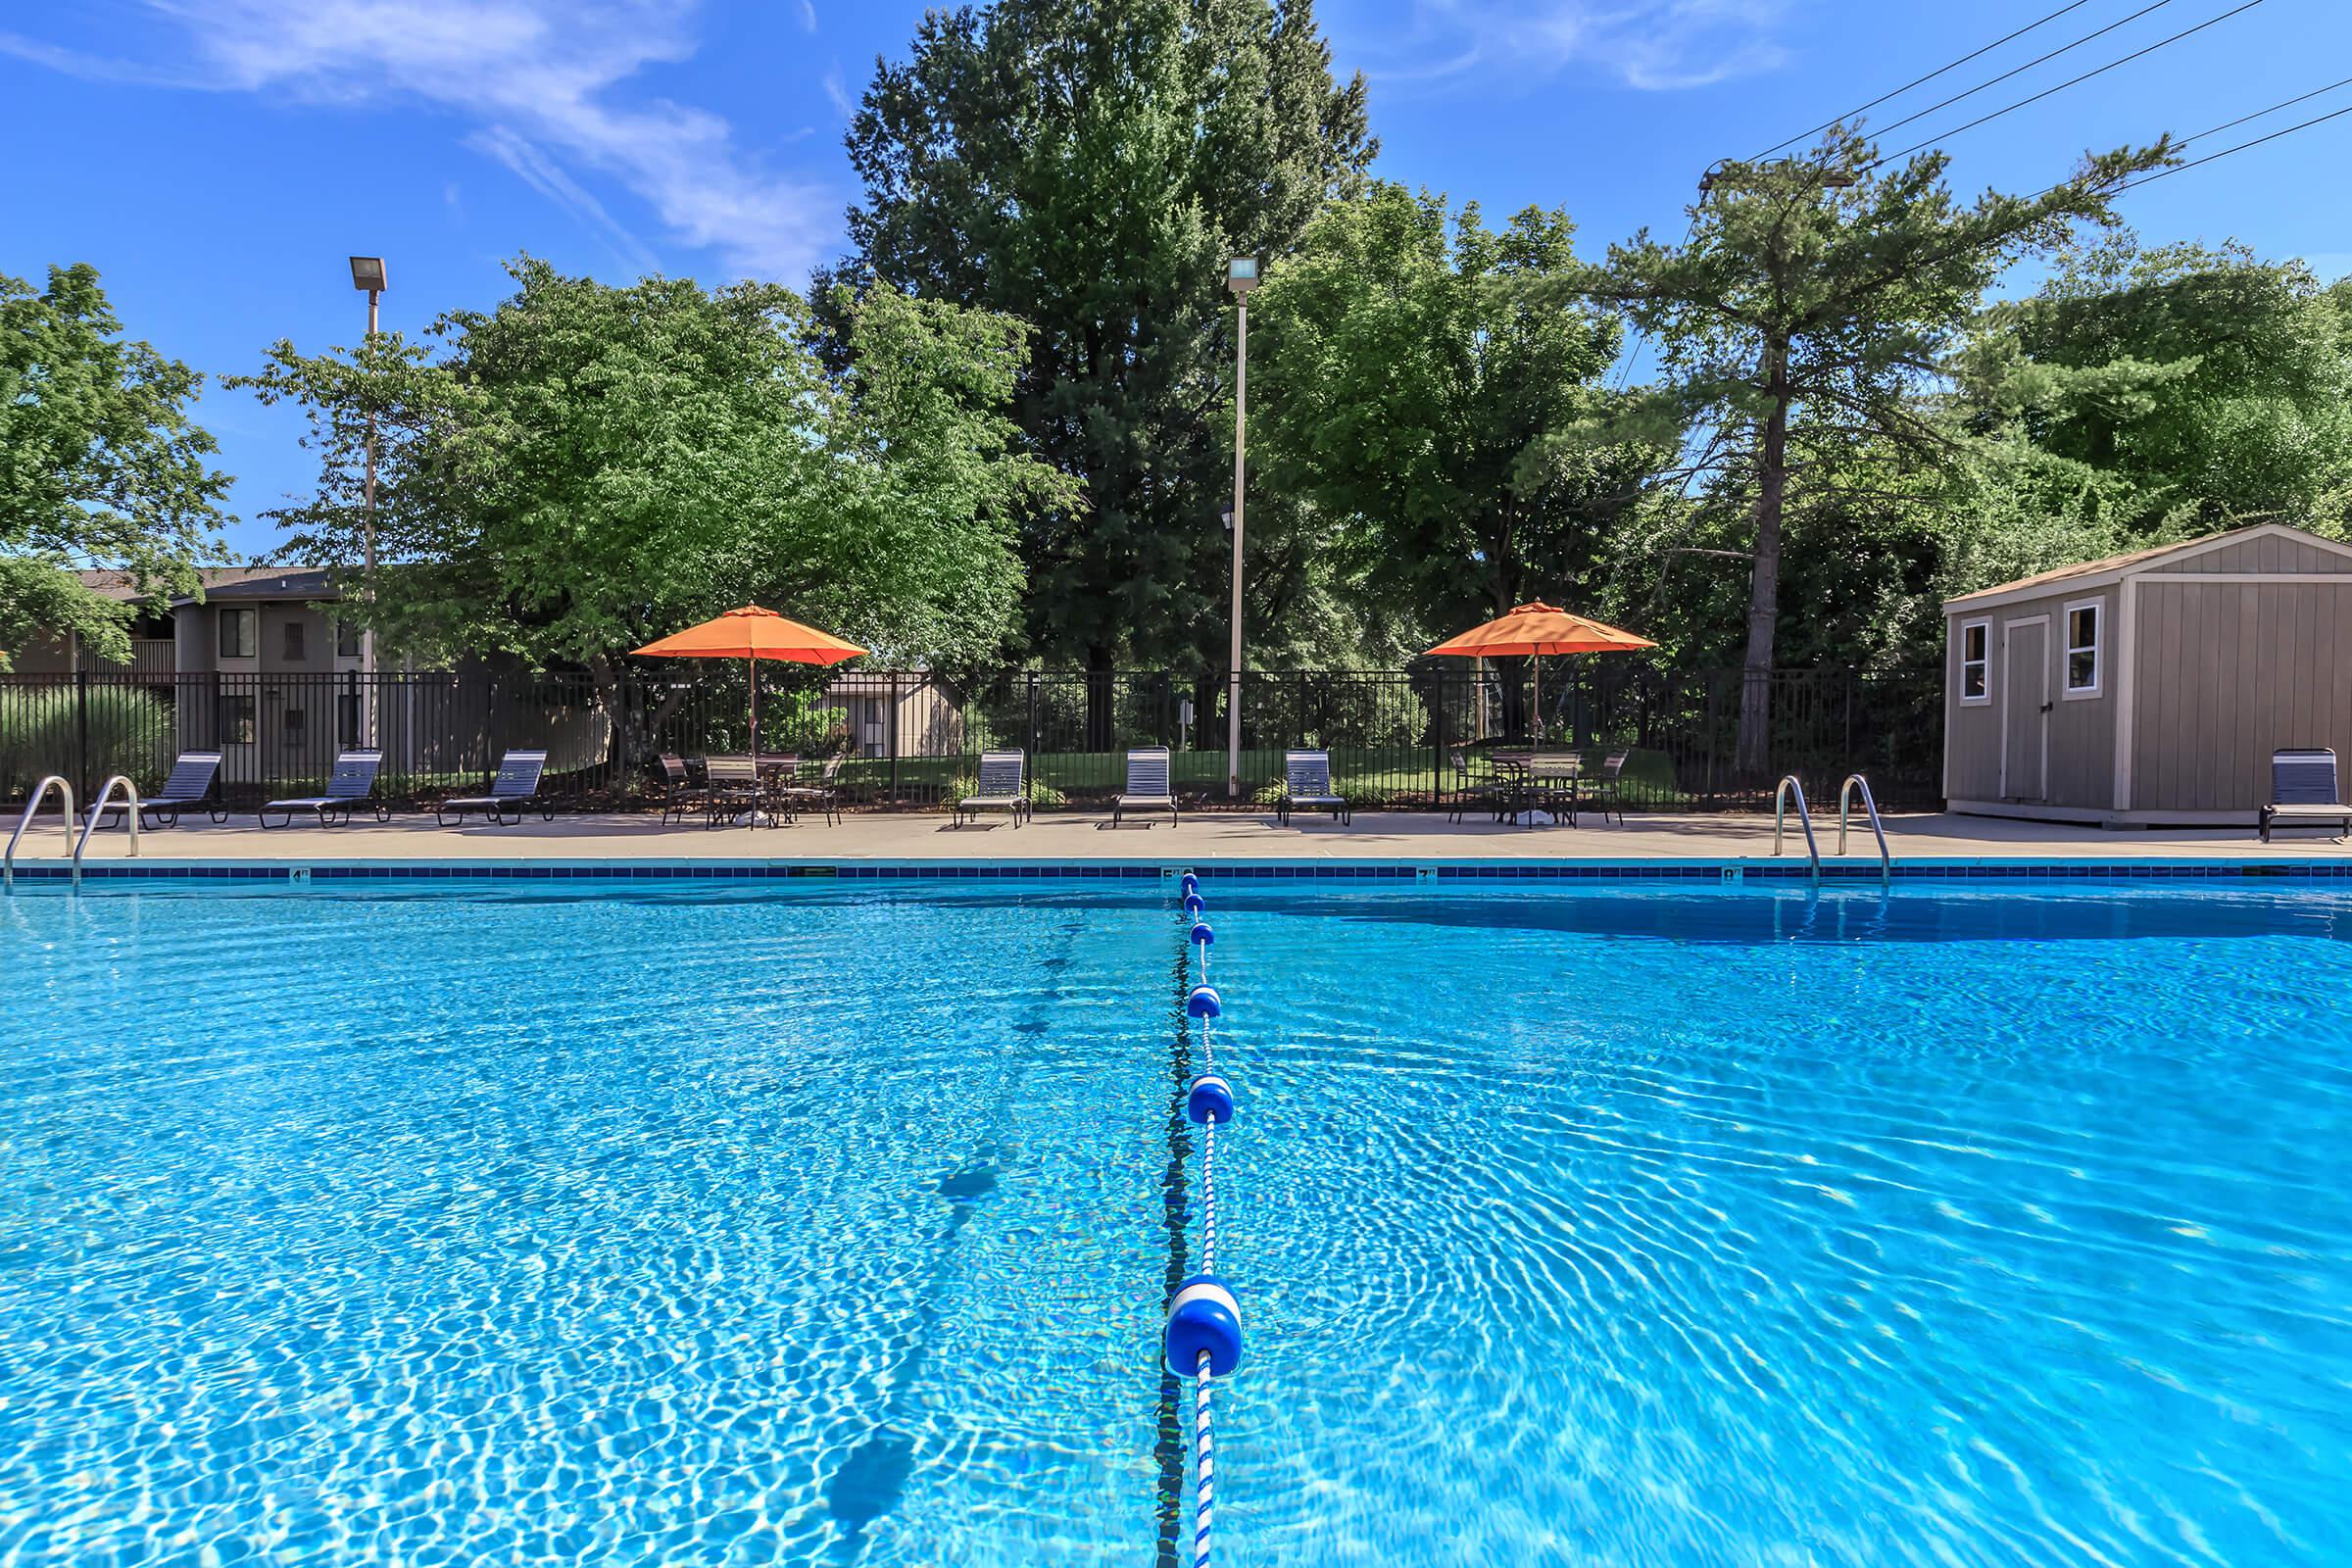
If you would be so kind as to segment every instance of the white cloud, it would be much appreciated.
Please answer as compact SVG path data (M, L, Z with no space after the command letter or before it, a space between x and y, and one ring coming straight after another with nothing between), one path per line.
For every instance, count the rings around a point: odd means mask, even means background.
M818 28L817 15L812 0L798 0L797 13L804 30L812 33L816 32Z
M651 0L145 0L148 8L182 24L192 53L172 77L222 89L276 93L318 102L358 103L389 98L417 99L475 122L466 143L496 159L541 193L598 227L626 256L652 256L582 185L566 165L608 175L646 203L674 239L713 251L742 273L795 278L816 260L832 236L839 200L816 183L762 170L736 145L726 121L701 109L627 90L644 68L686 61L696 51L685 5ZM44 62L88 75L109 64L77 56ZM38 59L21 42L0 34L0 49Z
M1405 82L1510 74L1547 75L1576 65L1600 71L1639 90L1680 90L1774 70L1788 57L1775 36L1789 0L1416 0L1408 26L1374 43L1365 51L1366 73L1378 79Z
M839 114L847 120L856 114L858 105L848 90L839 64L836 62L828 66L822 79L823 90Z

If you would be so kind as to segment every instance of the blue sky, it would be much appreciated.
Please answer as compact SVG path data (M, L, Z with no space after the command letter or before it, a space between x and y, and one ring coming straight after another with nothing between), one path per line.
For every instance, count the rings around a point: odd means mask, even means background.
M902 56L921 4L812 0L88 0L0 13L0 90L15 136L0 174L0 271L36 278L49 263L93 262L132 333L213 374L251 369L277 336L309 349L353 341L365 325L344 259L355 251L388 257L385 324L413 332L444 308L490 305L505 291L500 260L525 248L566 269L619 281L653 269L713 282L754 274L795 283L840 247L843 208L856 196L840 135L878 53ZM1325 0L1318 11L1341 69L1366 72L1384 176L1479 200L1497 216L1532 202L1567 206L1590 252L1645 224L1679 232L1697 173L1717 156L1750 156L2052 11L2065 0L1990 0L1967 7L1899 0ZM2039 189L2085 148L2199 130L2352 74L2352 8L2337 0L2260 0L2190 38L1949 141L1958 188ZM2241 238L2269 256L2303 256L2328 277L2352 271L2351 115L2130 195L2126 213L2147 240ZM212 387L200 411L238 480L232 506L248 518L312 477L292 416ZM2244 0L2165 0L2098 39L1889 135L1891 151L2232 9ZM2065 16L1873 113L1881 125L2142 9L2150 0L2083 0ZM2346 87L2191 150L2208 152L2352 102ZM247 520L228 535L240 555L271 549L271 529Z

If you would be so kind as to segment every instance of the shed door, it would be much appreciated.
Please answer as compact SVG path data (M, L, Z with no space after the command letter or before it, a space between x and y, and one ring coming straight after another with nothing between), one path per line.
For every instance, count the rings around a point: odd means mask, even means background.
M2048 644L2049 624L2046 615L2005 623L2003 631L2002 663L2002 749L2001 793L2005 800L2034 802L2045 799L2050 716L2054 703Z

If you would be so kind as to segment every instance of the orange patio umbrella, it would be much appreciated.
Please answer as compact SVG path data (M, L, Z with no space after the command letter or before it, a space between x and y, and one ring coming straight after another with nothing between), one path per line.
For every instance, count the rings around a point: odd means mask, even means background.
M1427 655L1475 658L1528 656L1535 658L1534 692L1538 728L1541 733L1541 656L1552 654L1634 651L1657 646L1650 640L1542 602L1532 602L1427 650Z
M697 658L740 658L748 661L751 678L750 712L753 756L759 757L757 662L761 659L825 666L866 654L867 650L755 605L729 611L720 615L634 650L640 656Z

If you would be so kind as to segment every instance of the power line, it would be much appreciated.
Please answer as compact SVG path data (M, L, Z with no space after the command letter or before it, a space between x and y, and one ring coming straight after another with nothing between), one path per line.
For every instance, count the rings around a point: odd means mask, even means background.
M2346 77L2257 111L2204 129L2180 140L2176 146L2185 146L2201 139L2251 122L2347 85L2352 85L2352 77Z
M2265 0L2245 0L2238 6L2132 53L1897 152L1880 156L1864 172L1899 160L2099 75L2233 17L2262 4Z
M2352 104L2342 108L2268 134L2179 165L2174 166L2132 180L2114 192L2119 195L2159 179L2198 167L2279 138L2320 123L2352 114Z
M2085 4L2089 0L2072 0L2068 4L1970 53L1954 60L1829 122L1778 143L1756 155L1750 162L1759 161L1782 149L1839 123L1849 122L1860 115L1985 54Z
M2172 0L2155 0L2150 4L2109 24L2022 65L1878 129L1881 135L1917 121L2021 74L2121 27L2168 4Z

